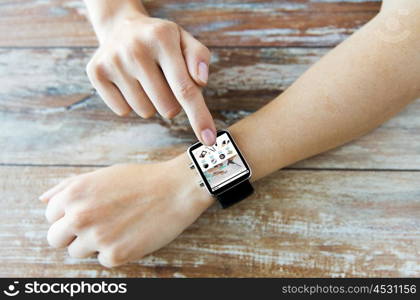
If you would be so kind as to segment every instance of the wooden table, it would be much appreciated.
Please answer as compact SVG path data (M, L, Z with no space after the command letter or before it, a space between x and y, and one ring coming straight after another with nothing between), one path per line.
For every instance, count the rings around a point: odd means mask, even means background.
M55 250L48 247L46 240L47 223L44 219L44 206L36 199L39 194L65 177L84 172L106 165L125 162L149 162L170 158L183 151L194 139L184 114L169 122L158 117L151 120L142 120L133 115L127 118L119 118L109 111L94 92L85 75L85 66L95 49L96 41L85 16L86 11L81 1L69 0L0 0L0 192L0 276L79 276L92 277L161 276L168 277L215 276L335 277L348 276L420 276L420 139L420 101L413 102L405 111L373 132L347 145L281 170L256 184L256 195L227 211L213 207L169 246L140 261L113 269L104 268L94 259L70 259L65 250ZM305 70L329 50L374 16L381 4L377 1L311 1L307 0L267 1L216 1L162 0L145 2L152 15L173 20L183 26L211 48L213 54L210 81L205 93L208 104L217 120L218 127L225 127L259 108L285 89Z

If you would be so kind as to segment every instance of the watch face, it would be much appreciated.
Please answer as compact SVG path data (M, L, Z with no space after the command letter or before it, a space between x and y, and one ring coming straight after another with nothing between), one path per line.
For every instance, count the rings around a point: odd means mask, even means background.
M209 192L213 194L218 194L247 179L250 177L250 169L230 135L228 131L218 131L215 145L210 147L199 143L195 144L189 148L189 154L202 178Z

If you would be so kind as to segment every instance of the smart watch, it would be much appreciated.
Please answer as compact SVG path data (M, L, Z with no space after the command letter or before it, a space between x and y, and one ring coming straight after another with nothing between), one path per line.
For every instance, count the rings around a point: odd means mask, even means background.
M210 194L217 198L223 208L227 208L251 195L254 190L249 180L252 174L250 168L231 135L227 130L221 130L217 132L216 143L212 146L203 145L200 141L194 144L188 148L188 154L192 162L191 168L196 169L202 180L202 185L204 185Z

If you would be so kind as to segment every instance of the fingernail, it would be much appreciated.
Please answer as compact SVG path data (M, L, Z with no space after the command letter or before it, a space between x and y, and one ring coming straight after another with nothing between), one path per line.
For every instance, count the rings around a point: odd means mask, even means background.
M201 132L201 136L204 143L205 144L209 146L214 145L215 141L215 135L213 131L209 129L206 129Z
M208 77L208 65L204 62L200 62L198 66L198 76L201 81L205 83L207 83Z

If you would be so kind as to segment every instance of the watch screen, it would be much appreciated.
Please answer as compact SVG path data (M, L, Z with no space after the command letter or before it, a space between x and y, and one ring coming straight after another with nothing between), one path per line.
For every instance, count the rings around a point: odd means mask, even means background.
M207 182L207 186L214 192L240 178L249 174L249 169L246 163L238 152L235 145L226 131L222 131L218 135L214 146L210 146L201 145L191 151L191 153L196 163Z

